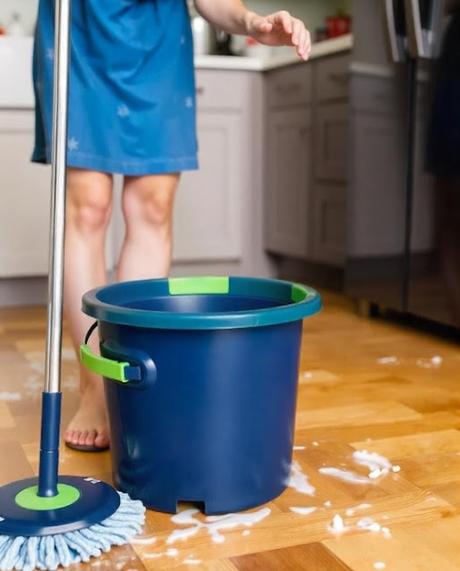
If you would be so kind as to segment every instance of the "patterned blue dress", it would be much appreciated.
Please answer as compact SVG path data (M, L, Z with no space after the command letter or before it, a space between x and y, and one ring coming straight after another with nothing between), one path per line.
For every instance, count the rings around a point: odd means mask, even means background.
M189 16L185 0L72 0L71 59L69 97L68 166L104 172L137 175L177 172L197 168L197 153L195 107L195 86L193 60L193 43ZM49 163L51 158L51 136L54 23L54 0L40 0L35 38L33 72L36 103L36 137L32 161Z

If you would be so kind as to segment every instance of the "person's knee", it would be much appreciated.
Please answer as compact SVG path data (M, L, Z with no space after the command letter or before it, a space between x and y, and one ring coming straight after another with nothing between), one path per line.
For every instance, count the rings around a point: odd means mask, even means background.
M172 214L174 202L175 191L177 183L177 177L167 176L153 176L151 177L141 177L131 180L125 184L123 196L123 211L126 223L130 228L137 224L146 224L157 229L169 229L172 221Z
M77 230L78 232L89 235L101 232L105 230L110 220L112 201L111 176L101 173L73 173L68 175L67 194L67 222L68 226Z

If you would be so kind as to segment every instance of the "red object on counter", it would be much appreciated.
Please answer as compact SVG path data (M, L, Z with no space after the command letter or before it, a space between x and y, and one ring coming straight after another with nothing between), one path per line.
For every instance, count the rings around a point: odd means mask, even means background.
M339 16L333 16L326 18L326 25L328 38L332 38L347 34L349 34L351 30L351 20L349 16L341 15Z

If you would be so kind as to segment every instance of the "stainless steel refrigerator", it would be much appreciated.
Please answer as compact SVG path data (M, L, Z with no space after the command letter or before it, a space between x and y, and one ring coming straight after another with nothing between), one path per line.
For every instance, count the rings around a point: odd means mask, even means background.
M350 122L350 182L347 199L348 237L345 276L347 293L353 298L460 328L460 0L353 0L354 45L350 77L352 110Z

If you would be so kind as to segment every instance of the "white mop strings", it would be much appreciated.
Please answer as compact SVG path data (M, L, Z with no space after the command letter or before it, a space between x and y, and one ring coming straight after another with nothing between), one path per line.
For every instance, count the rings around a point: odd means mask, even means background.
M98 557L104 552L108 552L112 546L123 545L140 532L145 519L145 508L140 501L131 500L127 494L120 493L120 506L114 514L102 522L93 525L88 528L62 534L40 537L20 537L0 536L0 571L33 571L34 569L55 571L59 566L66 567L72 564L89 561L91 557Z

